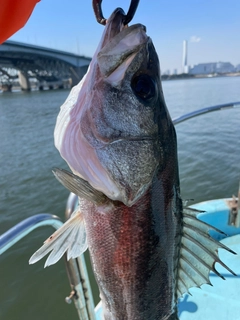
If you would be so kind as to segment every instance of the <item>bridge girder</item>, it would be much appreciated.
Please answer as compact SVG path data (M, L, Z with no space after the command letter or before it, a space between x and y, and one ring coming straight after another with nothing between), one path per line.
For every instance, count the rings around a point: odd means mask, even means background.
M60 51L41 47L23 44L11 41L7 41L2 45L0 47L0 68L6 67L18 70L27 77L34 77L40 81L58 81L71 78L72 80L72 86L78 83L86 71L91 59Z

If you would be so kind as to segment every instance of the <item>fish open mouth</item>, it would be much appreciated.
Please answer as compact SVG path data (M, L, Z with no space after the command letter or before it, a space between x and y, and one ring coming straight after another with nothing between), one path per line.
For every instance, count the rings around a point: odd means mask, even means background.
M99 67L100 65L101 74L107 77L112 73L120 66L125 67L130 64L134 57L136 52L138 52L139 48L146 42L148 38L145 32L146 28L141 24L136 24L129 27L126 27L117 34L110 40L108 36L108 41L102 48L99 52L97 56Z
M147 42L148 37L146 34L146 27L141 24L137 24L129 26L123 24L126 17L122 9L118 7L107 21L107 27L106 27L101 41L98 48L97 59L101 74L103 76L111 83L119 83L119 81L123 79L125 71L131 63L139 49L143 44Z
M148 37L146 34L146 28L141 24L136 24L129 27L125 25L123 28L119 27L119 32L115 34L110 36L107 34L103 39L103 43L101 48L97 56L97 59L101 74L105 79L107 81L113 85L117 86L123 79L126 71L132 62L140 48L144 44L148 41Z

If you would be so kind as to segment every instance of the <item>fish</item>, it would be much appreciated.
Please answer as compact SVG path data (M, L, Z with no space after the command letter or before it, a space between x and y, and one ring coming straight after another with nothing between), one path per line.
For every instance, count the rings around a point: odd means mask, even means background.
M209 275L211 270L221 277L215 266L216 261L235 275L218 257L218 249L222 248L234 253L228 247L210 237L211 230L221 231L197 219L199 211L184 207L181 199L177 151L177 139L174 126L165 102L161 83L159 59L151 39L142 24L124 25L124 11L118 7L108 19L100 42L86 74L79 84L71 90L70 95L62 106L57 119L54 135L55 145L73 172L56 168L52 171L57 179L68 189L79 197L79 205L67 222L44 242L43 246L33 254L29 262L34 263L50 253L44 266L54 265L66 252L68 259L79 257L88 247L90 253L94 274L99 287L103 310L103 319L108 320L178 320L177 302L179 298L192 287L199 287L205 283L210 284Z

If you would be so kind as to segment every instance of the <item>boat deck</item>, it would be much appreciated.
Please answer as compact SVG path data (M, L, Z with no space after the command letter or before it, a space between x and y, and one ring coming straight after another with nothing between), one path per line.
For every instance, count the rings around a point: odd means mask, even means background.
M219 249L219 253L221 260L237 274L237 277L233 275L217 263L216 266L217 271L221 273L226 280L224 281L212 272L210 274L210 280L213 286L207 285L202 285L201 289L197 288L193 288L188 291L193 295L191 296L186 293L180 301L178 306L179 310L179 316L181 320L201 320L205 319L232 320L240 320L240 304L239 300L240 294L240 228L229 224L229 211L230 213L229 203L233 199L221 199L203 202L190 206L199 210L206 211L199 215L199 220L200 219L212 225L226 233L229 236L220 241L238 254L234 255L222 249ZM222 236L216 233L213 233L213 237L220 240Z
M207 285L201 286L201 289L197 288L193 288L189 290L192 296L187 294L180 300L179 307L179 315L181 320L199 320L208 319L215 320L213 319L224 320L240 320L240 301L239 303L240 291L240 235L235 235L222 240L222 242L238 254L234 255L220 248L219 253L221 260L231 268L238 276L234 276L227 271L220 265L216 264L216 269L225 277L225 281L220 278L213 273L210 273L210 280L213 286Z

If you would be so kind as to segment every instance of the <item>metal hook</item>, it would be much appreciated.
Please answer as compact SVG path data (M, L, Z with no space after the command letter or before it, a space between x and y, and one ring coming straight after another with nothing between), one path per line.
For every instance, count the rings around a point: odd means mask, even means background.
M93 0L92 3L95 16L96 16L97 22L103 25L106 25L106 20L103 15L101 6L102 2L102 0ZM128 24L133 18L138 6L140 0L131 0L131 3L126 16L125 14L124 22L123 20L124 25Z
M94 13L98 23L103 24L101 25L106 25L106 20L103 16L102 10L101 6L102 0L93 0L92 2Z
M138 5L140 1L141 0L131 0L131 3L125 19L124 21L124 25L127 25L133 18L137 9Z

